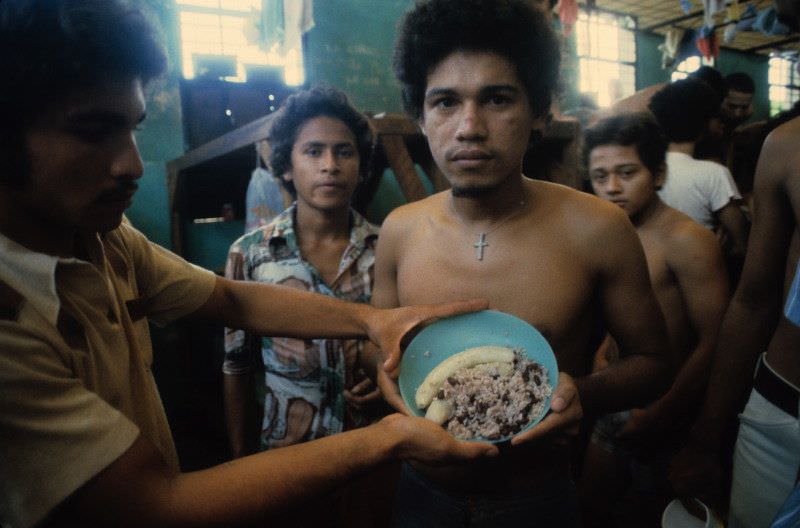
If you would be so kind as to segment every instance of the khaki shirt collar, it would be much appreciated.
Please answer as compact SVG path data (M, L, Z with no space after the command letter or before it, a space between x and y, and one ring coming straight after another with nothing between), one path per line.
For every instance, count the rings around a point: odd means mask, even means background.
M46 320L56 326L60 309L60 300L58 296L56 285L56 270L58 265L88 264L85 260L74 258L62 258L31 250L21 245L0 233L0 280L6 283L22 295L32 308L44 316ZM94 259L101 253L99 237L95 235L84 236L88 253Z

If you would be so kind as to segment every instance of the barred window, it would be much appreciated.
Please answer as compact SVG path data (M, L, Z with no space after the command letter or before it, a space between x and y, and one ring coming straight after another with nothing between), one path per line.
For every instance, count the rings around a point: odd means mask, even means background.
M770 108L770 115L773 116L785 110L789 110L800 97L800 77L797 70L797 55L790 55L772 54L769 60L768 76Z
M607 107L620 98L627 97L635 92L635 69L636 57L635 20L631 17L596 10L588 11L581 9L575 28L578 62L578 70L579 92L591 94L600 107Z
M181 54L184 77L188 79L195 77L197 69L196 58L205 55L225 56L235 58L236 68L235 74L224 78L229 81L242 82L246 81L245 64L279 66L284 68L285 83L289 85L301 85L304 81L303 61L300 50L290 50L284 54L278 53L278 43L265 51L256 43L248 41L246 33L254 30L261 14L261 0L176 0L179 18Z

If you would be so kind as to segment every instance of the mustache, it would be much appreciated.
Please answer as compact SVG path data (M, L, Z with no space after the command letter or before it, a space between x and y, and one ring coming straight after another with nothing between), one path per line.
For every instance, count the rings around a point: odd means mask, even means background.
M96 200L102 202L125 201L132 197L139 188L138 184L131 182L125 182L113 188L106 190L99 194Z

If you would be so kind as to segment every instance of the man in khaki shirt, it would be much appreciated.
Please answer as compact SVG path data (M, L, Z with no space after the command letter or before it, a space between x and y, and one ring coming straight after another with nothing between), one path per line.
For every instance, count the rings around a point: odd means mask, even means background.
M496 455L495 446L456 441L433 422L394 414L372 426L301 445L246 457L226 465L188 474L179 474L174 447L150 369L152 353L146 318L162 324L188 314L261 334L299 337L368 337L388 354L387 366L397 365L400 339L408 330L426 320L486 306L481 301L383 310L267 284L233 282L213 276L155 245L122 220L143 171L133 132L145 116L143 86L164 69L164 54L144 16L115 0L3 0L0 4L0 71L6 72L0 92L0 286L0 525L14 527L38 525L124 526L225 525L262 522L393 458L415 458L429 463ZM574 395L564 391L558 396L570 400Z

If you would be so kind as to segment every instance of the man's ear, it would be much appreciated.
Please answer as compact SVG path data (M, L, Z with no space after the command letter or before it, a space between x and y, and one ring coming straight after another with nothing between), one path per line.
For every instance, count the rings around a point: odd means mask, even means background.
M289 182L293 181L293 177L291 168L281 175L281 177L284 181Z

